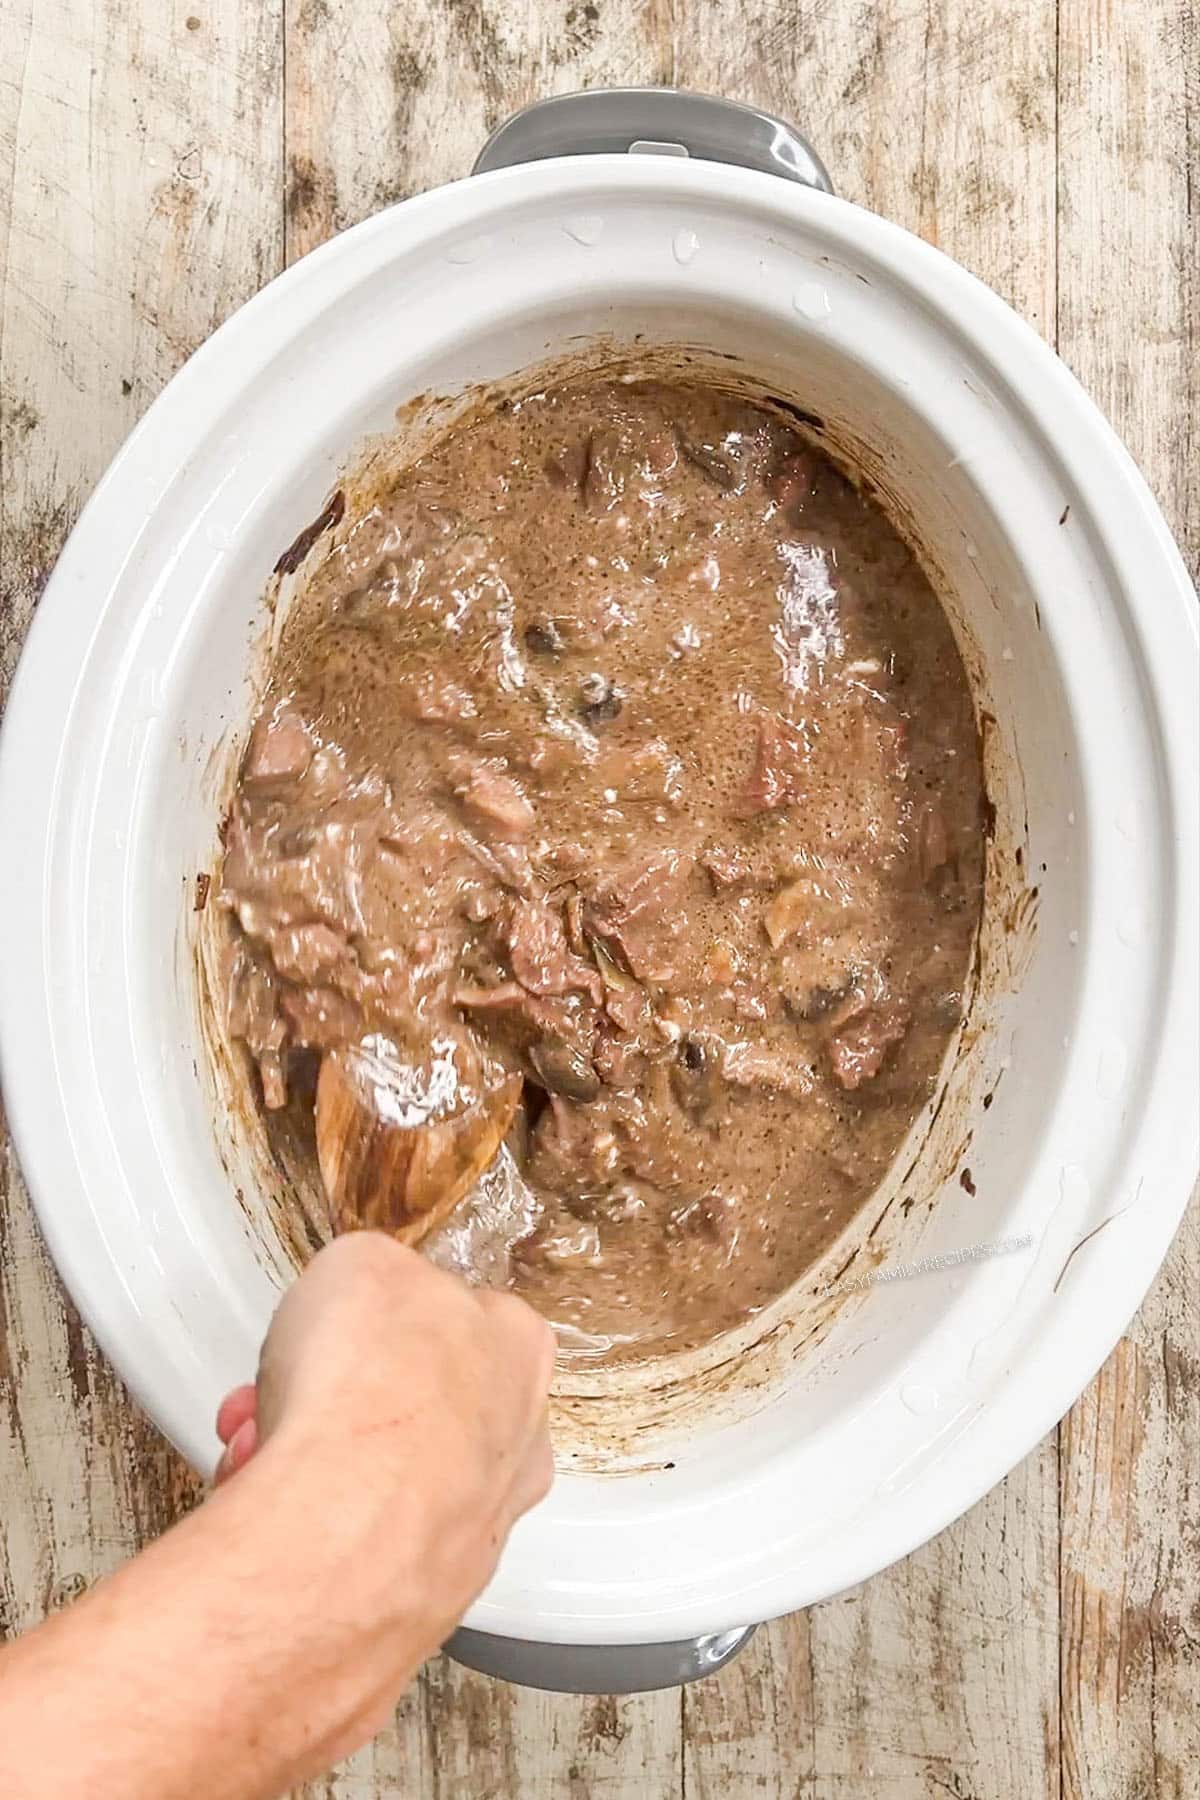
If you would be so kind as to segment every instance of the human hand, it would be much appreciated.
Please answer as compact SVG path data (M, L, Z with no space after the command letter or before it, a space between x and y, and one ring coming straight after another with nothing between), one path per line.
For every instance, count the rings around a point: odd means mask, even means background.
M324 1772L381 1728L418 1665L439 1646L490 1576L512 1522L546 1492L553 1472L544 1414L555 1344L546 1323L515 1297L475 1291L381 1234L358 1231L322 1250L281 1301L264 1343L256 1386L236 1389L221 1407L221 1490L80 1600L16 1642L0 1647L0 1789L5 1795L94 1796L99 1800L269 1800Z
M213 1475L214 1484L218 1486L245 1464L253 1454L258 1444L257 1409L257 1387L251 1382L235 1388L226 1395L218 1410L216 1425L217 1434L224 1448Z
M322 1250L282 1299L265 1340L256 1385L234 1389L219 1409L218 1430L225 1447L216 1478L222 1482L246 1466L267 1507L284 1500L304 1507L311 1524L308 1578L327 1585L334 1614L384 1640L395 1626L396 1648L416 1627L426 1655L440 1644L490 1577L512 1523L546 1493L553 1474L545 1405L554 1357L554 1334L534 1311L513 1296L472 1289L382 1234L363 1231L344 1235ZM391 1685L381 1671L380 1692Z

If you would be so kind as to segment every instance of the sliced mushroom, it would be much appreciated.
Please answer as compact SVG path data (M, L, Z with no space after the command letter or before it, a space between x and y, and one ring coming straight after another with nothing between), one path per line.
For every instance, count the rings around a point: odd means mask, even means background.
M531 655L552 658L556 658L561 654L565 646L565 638L559 625L551 618L540 618L530 623L524 633L524 642Z
M784 1007L791 1019L804 1024L812 1024L826 1019L836 1007L846 1000L852 989L852 982L849 978L843 985L837 987L815 984L801 993L784 993Z
M591 726L610 722L618 716L622 710L623 700L618 688L601 673L595 672L586 676L580 686L579 711L584 720Z
M594 1101L600 1093L601 1083L593 1063L578 1047L564 1039L544 1038L530 1049L529 1059L538 1078L547 1091L584 1104Z
M706 1112L717 1097L721 1084L719 1060L698 1037L688 1036L682 1039L670 1071L671 1092L682 1110L694 1117Z
M703 442L691 442L681 436L678 440L680 450L685 460L700 471L711 482L723 492L731 492L739 486L741 472L736 458L727 451Z

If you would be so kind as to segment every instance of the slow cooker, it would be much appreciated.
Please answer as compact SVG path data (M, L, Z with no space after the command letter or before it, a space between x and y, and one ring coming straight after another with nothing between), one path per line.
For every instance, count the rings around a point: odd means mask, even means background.
M798 409L832 447L867 472L918 546L946 601L976 692L992 810L987 902L969 1014L933 1102L838 1260L695 1364L563 1392L557 1405L561 1470L550 1497L522 1522L451 1649L477 1666L546 1685L612 1691L672 1682L720 1665L757 1622L841 1591L913 1549L967 1509L1053 1426L1095 1373L1145 1292L1179 1222L1197 1166L1197 720L1195 599L1177 549L1133 462L1062 363L995 294L932 247L833 193L820 160L793 130L752 109L661 90L572 95L529 110L493 136L473 176L380 213L307 257L238 311L183 368L133 432L87 505L44 594L17 674L0 739L0 1058L11 1129L48 1244L79 1309L140 1403L199 1470L213 1465L217 1399L248 1375L295 1250L260 1154L224 1099L199 979L194 877L214 867L222 787L253 710L273 629L262 595L275 562L371 443L451 417L456 405L561 359L676 359Z

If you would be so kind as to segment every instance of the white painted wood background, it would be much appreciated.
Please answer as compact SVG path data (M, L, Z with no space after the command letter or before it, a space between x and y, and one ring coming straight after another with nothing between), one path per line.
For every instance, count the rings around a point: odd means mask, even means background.
M1200 39L1193 0L577 0L406 0L0 0L0 699L49 568L82 501L125 433L193 347L283 265L380 206L465 172L490 125L521 103L550 91L610 82L670 82L759 101L795 119L818 143L841 191L933 240L996 286L1069 361L1127 439L1194 563L1200 547L1198 183L1200 156ZM487 1682L439 1661L429 1666L382 1738L309 1795L354 1800L386 1795L657 1800L733 1795L905 1800L1196 1800L1200 1786L1200 1228L1195 1206L1152 1293L1100 1376L1061 1426L995 1491L933 1544L852 1593L772 1626L721 1677L691 1690L622 1700L554 1698ZM0 1634L17 1632L100 1576L197 1499L194 1482L129 1401L64 1298L42 1251L0 1117Z

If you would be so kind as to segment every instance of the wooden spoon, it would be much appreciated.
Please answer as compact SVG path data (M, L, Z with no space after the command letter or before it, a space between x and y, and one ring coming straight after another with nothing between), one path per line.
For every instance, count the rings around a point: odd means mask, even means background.
M462 1043L441 1042L420 1067L407 1062L386 1039L367 1039L364 1044L325 1054L318 1075L315 1115L318 1161L336 1233L357 1228L381 1228L409 1245L418 1242L452 1213L494 1158L511 1124L523 1083L517 1075L489 1076Z

